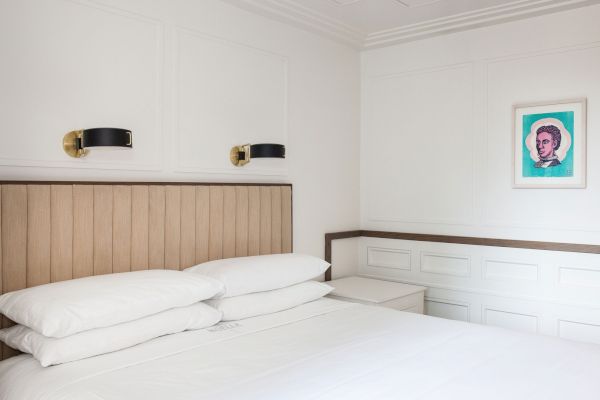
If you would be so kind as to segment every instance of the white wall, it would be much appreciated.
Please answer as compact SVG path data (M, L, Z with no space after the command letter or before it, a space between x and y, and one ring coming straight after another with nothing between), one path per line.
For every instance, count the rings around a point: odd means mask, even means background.
M364 52L362 58L361 209L361 224L363 229L600 244L600 161L593 155L600 152L600 82L598 73L600 66L600 5ZM363 240L361 251L361 272L429 286L429 312L479 322L487 322L553 334L563 331L572 334L572 325L566 326L565 320L591 324L578 331L590 329L600 338L600 299L596 285L600 278L600 256L411 242ZM515 189L511 187L512 104L576 98L588 98L588 180L586 189L553 190ZM369 246L398 251L391 266L370 266L368 260Z
M317 36L241 10L216 0L105 0L101 1L33 0L0 0L0 179L36 179L190 181L291 182L294 186L294 250L322 256L324 232L357 228L359 222L358 159L359 131L360 64L358 52ZM62 135L71 130L105 126L123 127L134 131L133 151L93 152L86 159L72 160L61 151ZM287 144L287 160L256 160L241 170L229 164L229 147L238 144L272 141Z

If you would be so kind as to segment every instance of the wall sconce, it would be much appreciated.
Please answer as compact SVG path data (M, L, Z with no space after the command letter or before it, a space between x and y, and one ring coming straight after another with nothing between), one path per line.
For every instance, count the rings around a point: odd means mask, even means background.
M118 128L95 128L68 132L63 138L63 149L69 156L77 158L85 156L88 152L87 148L92 147L109 147L132 148L132 131Z
M285 146L280 144L264 143L266 144L256 144L252 145L248 144L232 147L230 154L230 159L233 165L240 167L245 165L250 162L251 158L285 158Z

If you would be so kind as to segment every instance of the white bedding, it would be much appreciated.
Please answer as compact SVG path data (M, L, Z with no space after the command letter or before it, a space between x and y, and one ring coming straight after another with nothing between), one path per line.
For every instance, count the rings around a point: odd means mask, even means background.
M204 330L169 335L126 350L44 369L31 356L23 355L0 362L0 400L43 400L204 399L479 399L579 399L600 399L600 346L570 342L548 337L534 336L499 329L326 299L322 299L279 313L233 322L226 322Z

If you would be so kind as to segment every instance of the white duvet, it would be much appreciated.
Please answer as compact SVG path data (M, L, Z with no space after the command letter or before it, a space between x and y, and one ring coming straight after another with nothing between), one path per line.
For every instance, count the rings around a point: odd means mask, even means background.
M126 350L58 366L43 368L27 354L0 362L0 400L65 399L73 400L234 399L498 399L506 400L525 399L600 399L600 346L570 342L548 337L534 336L493 328L325 299L321 299L287 311L240 321L223 323L207 329L170 335Z

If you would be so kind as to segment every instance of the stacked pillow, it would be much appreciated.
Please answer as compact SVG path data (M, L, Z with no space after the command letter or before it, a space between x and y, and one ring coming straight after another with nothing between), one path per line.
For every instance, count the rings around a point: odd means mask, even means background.
M323 283L317 282L312 280L325 272L330 264L318 258L300 254L278 254L271 255L244 257L211 261L186 269L185 272L216 279L224 285L224 291L213 299L205 301L209 305L221 311L223 321L237 320L286 310L308 302L316 300L328 294L333 288Z
M149 270L96 276L54 283L25 289L0 296L0 313L19 324L0 331L0 340L9 346L33 355L44 366L63 363L123 349L163 335L215 325L221 318L220 312L199 302L213 297L223 291L223 284L209 277L168 270Z

